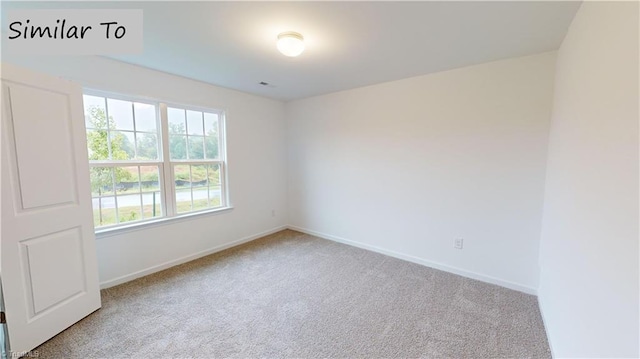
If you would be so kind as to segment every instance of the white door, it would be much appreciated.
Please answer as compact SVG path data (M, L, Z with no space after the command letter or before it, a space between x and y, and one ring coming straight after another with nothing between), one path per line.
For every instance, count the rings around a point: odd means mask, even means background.
M31 350L97 309L101 306L98 282L96 250L92 213L81 87L67 80L37 73L3 63L0 75L2 81L1 144L1 273L10 348L14 354Z

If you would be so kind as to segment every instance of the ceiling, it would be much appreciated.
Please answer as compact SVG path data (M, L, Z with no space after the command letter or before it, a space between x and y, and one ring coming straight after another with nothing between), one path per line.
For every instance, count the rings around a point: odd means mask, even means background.
M11 4L11 7L74 8L140 8L144 10L144 54L112 57L119 60L225 87L280 100L292 100L496 60L550 51L559 47L580 3L555 1L460 2L171 2L61 2ZM277 51L275 45L277 34L284 31L297 31L305 37L306 51L298 58L287 58Z

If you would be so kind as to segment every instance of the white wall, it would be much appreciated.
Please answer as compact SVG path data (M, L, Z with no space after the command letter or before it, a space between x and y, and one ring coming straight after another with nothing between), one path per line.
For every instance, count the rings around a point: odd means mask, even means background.
M403 258L532 293L538 286L538 257L547 143L550 119L555 52L494 62L290 102L286 106L289 178L289 217L291 225L308 232L392 254ZM464 237L463 251L452 248L455 237Z
M551 128L540 258L541 273L539 298L551 345L556 357L639 357L639 326L638 205L638 98L638 3L586 2L581 6L558 53L554 103Z
M228 169L231 202L235 209L212 215L203 215L158 226L111 236L99 237L97 241L100 280L103 285L112 285L143 274L163 264L173 264L186 257L190 258L204 251L223 246L280 228L287 224L286 190L286 171L284 106L281 102L213 86L203 83L100 57L49 57L12 59L4 57L4 61L67 78L91 88L136 96L143 96L171 102L226 110ZM272 217L271 210L276 210L276 216Z

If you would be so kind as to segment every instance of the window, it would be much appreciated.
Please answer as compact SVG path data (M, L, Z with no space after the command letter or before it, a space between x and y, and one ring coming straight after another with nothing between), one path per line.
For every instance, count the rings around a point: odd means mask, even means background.
M181 108L167 107L169 151L170 162L173 170L174 186L177 213L184 213L214 207L219 207L223 202L223 193L221 185L221 171L223 163L220 159L220 115L215 113L196 111Z
M109 227L226 207L226 200L224 148L224 117L222 112L213 110L203 110L160 103L87 93L84 97L84 104L90 172L94 221L96 228Z

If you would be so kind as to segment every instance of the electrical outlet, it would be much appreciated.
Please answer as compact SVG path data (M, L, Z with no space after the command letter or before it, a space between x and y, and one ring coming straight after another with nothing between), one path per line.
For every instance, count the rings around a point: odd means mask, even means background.
M457 249L463 249L463 238L456 238L454 241L454 248Z
M272 217L275 217L276 215L276 211L272 209L271 213Z

